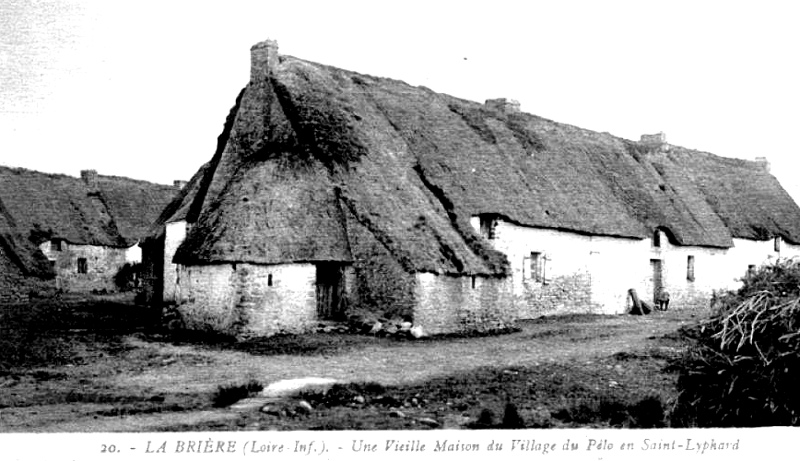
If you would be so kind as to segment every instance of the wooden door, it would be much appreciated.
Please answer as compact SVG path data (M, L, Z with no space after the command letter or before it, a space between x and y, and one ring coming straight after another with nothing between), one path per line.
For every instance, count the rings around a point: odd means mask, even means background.
M342 320L345 314L344 291L344 270L342 264L332 263L318 263L316 266L316 284L317 314L319 319L330 320Z
M662 260L658 259L652 259L650 260L652 275L652 290L653 288L652 299L655 304L657 301L657 297L663 287Z

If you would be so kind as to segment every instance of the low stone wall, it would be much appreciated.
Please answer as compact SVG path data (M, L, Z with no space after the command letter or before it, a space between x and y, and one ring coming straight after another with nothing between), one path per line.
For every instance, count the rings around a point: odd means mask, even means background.
M517 317L512 294L511 283L509 279L478 277L462 276L458 277L423 273L416 275L415 293L416 305L414 309L413 322L414 326L421 326L425 334L437 334L492 331L512 327Z
M179 302L178 307L187 328L199 330L208 330L241 337L268 336L280 333L301 333L313 330L317 323L316 302L316 267L312 264L256 265L251 264L219 264L199 266L181 266L176 285Z

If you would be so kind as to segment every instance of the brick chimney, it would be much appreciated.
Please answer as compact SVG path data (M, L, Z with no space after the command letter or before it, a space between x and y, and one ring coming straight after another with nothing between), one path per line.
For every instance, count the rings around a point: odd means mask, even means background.
M180 189L181 189L186 186L187 182L188 181L180 180L174 180L173 183L174 187Z
M759 166L761 168L768 173L770 172L771 168L770 162L768 161L766 157L757 157L756 156L755 161Z
M520 112L520 104L517 100L502 98L498 98L494 99L488 99L485 101L485 105L488 109L507 114L512 113L516 113Z
M251 46L251 74L250 79L251 83L261 81L267 78L269 74L273 71L278 62L278 43L274 40L268 39Z
M82 179L86 185L89 190L93 191L97 190L97 171L92 169L88 170L81 170L80 174Z

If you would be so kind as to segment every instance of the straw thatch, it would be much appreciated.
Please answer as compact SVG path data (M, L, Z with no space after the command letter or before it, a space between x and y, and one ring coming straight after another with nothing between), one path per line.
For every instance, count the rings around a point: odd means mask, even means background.
M3 241L4 249L10 256L28 274L52 275L52 271L46 259L36 246L46 240L59 239L74 244L114 247L129 247L145 236L150 225L169 202L176 192L175 187L118 177L98 175L91 187L83 179L59 174L49 174L18 168L0 167L0 237Z
M363 75L282 55L261 79L255 78L240 94L226 122L215 156L197 175L196 187L171 205L174 216L162 216L162 224L181 214L194 226L176 254L176 262L286 262L294 260L346 260L348 244L339 213L344 210L375 237L406 270L454 274L503 275L508 269L504 256L484 246L467 222L470 216L490 213L522 225L639 239L650 237L654 229L664 229L676 244L726 248L732 246L732 237L758 239L779 236L792 243L800 243L800 210L774 178L753 162L729 159L673 146L663 149L558 123L525 113L504 111L392 80ZM298 207L311 216L297 216Z
M14 223L10 215L4 209L2 200L0 200L0 252L3 256L0 266L1 271L13 271L23 276L31 276L46 279L54 278L55 273L44 254L36 248L31 241L24 237Z

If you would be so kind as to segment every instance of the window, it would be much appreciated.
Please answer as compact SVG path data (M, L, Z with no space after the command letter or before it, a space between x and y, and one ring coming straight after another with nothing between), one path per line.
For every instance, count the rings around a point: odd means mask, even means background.
M477 276L473 275L471 277L471 288L474 289L475 289L476 285L476 277Z
M780 252L781 237L775 237L774 240L774 251L776 252Z
M652 240L653 246L657 248L661 247L660 230L655 230L657 231L654 231Z
M50 250L53 252L61 251L62 250L61 241L59 240L51 240L50 243Z
M272 285L273 287L273 276L270 272L270 274L268 274L267 285L271 287Z
M77 272L80 274L86 274L88 271L88 263L86 258L78 258L77 261Z
M546 258L539 252L531 252L529 257L524 258L523 265L524 263L524 278L544 283L546 282L545 275L545 266Z
M695 281L695 274L694 267L695 259L693 255L689 255L687 258L687 281L691 281L691 282Z
M496 235L497 218L490 216L480 216L480 232L483 237L489 240L494 240Z

